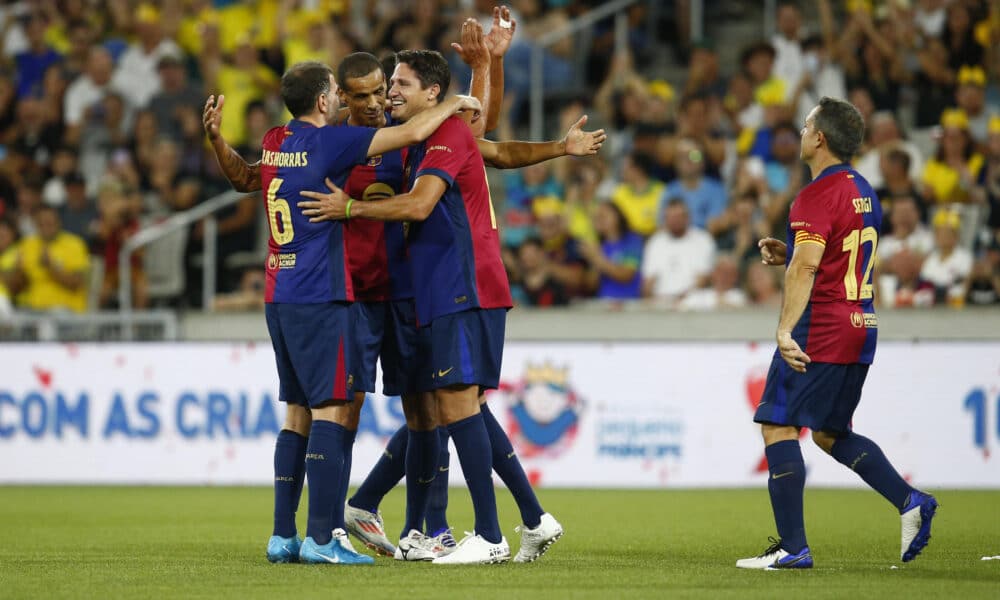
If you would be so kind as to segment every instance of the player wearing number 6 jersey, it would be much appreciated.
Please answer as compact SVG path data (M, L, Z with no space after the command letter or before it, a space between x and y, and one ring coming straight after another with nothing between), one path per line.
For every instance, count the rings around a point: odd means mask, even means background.
M294 64L282 78L281 96L293 119L286 125L269 130L264 137L262 162L248 166L219 135L223 98L209 97L203 117L205 128L224 172L239 191L263 190L271 234L266 269L265 314L277 361L280 400L287 402L287 418L275 447L275 514L273 535L268 544L267 557L272 562L300 561L314 563L371 564L372 558L355 552L350 545L343 524L344 457L351 447L347 429L354 378L352 362L355 356L351 303L354 299L353 283L348 270L348 252L342 223L313 223L287 201L304 191L322 189L327 178L343 183L352 169L373 157L427 139L445 119L460 110L482 108L475 98L456 97L397 128L328 127L339 107L336 82L331 68L319 62ZM296 534L294 518L305 475L310 480L307 537L301 544Z
M873 307L872 271L883 216L879 200L869 184L848 163L862 145L865 123L856 108L849 103L824 97L809 115L801 132L801 157L811 169L813 181L799 192L790 209L787 244L770 238L759 242L765 264L786 264L784 298L776 337L778 346L769 371L763 397L753 420L761 424L769 470L768 487L779 539L758 556L737 561L737 567L754 569L811 568L814 564L805 534L803 511L805 468L798 440L801 427L811 428L814 443L853 471L897 508L902 518L901 560L910 561L927 545L937 504L934 497L914 489L898 474L874 442L852 431L852 420L876 346L877 320Z

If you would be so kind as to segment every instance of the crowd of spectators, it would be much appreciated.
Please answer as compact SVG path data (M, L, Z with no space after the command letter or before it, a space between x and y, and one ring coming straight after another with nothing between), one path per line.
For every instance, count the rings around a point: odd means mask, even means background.
M702 310L780 302L780 270L762 268L756 258L756 240L767 235L783 238L789 203L810 178L798 159L799 132L806 113L822 95L847 97L861 109L868 126L866 145L855 165L879 192L886 216L877 274L880 303L891 306L1000 303L1000 0L818 0L807 3L779 2L772 39L746 41L737 61L723 65L718 40L688 40L682 27L667 26L674 9L684 12L687 1L641 2L628 9L628 44L617 51L610 19L586 32L587 51L579 52L580 35L542 50L547 130L565 129L585 112L610 135L599 156L556 161L492 176L506 263L518 303L539 306L592 302ZM131 234L229 189L204 141L199 113L208 94L226 94L223 134L250 161L258 159L263 131L288 118L278 96L279 75L292 63L310 58L334 64L349 52L433 48L449 57L456 91L467 86L469 72L449 46L465 16L479 16L486 24L493 0L377 0L356 5L348 0L188 0L184 2L120 0L33 0L0 5L0 316L12 309L81 311L117 306L119 251ZM540 37L601 3L581 0L511 0L519 31L505 62L507 96L497 138L525 137L531 58ZM263 231L260 200L250 195L218 215L220 309L260 307L262 263L236 267L230 257L260 250ZM198 306L204 229L196 224L183 237L184 292L161 297L148 255L132 255L132 305ZM663 77L663 49L685 62L681 77Z

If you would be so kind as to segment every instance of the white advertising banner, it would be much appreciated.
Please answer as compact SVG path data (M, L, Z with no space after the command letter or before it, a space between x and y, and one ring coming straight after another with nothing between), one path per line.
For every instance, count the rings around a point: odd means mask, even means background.
M0 349L0 483L268 484L271 480L272 448L285 411L276 398L277 380L269 344L4 344ZM752 420L773 350L772 344L710 343L509 343L506 348L501 389L490 394L490 405L511 438L532 480L543 487L679 487L760 485L767 479L759 428ZM922 343L881 343L854 421L855 430L877 441L902 474L919 486L1000 488L1000 407L1000 343ZM360 482L377 459L387 438L403 423L399 399L370 395L363 412L354 458L353 482ZM803 447L811 485L858 486L861 480L803 439ZM453 484L461 484L458 460L452 460Z

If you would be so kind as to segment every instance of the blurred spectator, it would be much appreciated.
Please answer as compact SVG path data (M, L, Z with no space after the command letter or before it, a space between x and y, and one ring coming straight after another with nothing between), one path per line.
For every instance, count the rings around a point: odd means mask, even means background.
M781 306L782 296L777 279L782 271L771 266L765 265L758 261L751 261L747 269L746 278L746 289L749 302L756 306Z
M83 312L87 307L87 274L89 267L89 254L83 239L62 230L58 213L55 208L41 205L34 212L36 234L26 235L19 245L18 269L24 278L24 288L17 297L17 305L33 311L64 310Z
M65 176L78 170L77 153L71 147L61 146L55 149L49 164L49 177L44 185L42 194L43 200L46 204L58 207L64 205L66 198L64 180Z
M954 71L958 71L961 66L982 64L983 58L983 48L975 39L972 20L969 8L965 2L956 1L948 4L946 26L940 38L948 54L948 66Z
M842 64L842 48L837 42L838 32L828 0L819 0L818 5L821 29L821 34L808 36L801 43L803 69L799 79L789 82L795 86L791 99L791 106L796 109L795 124L803 124L809 113L822 97L847 98L846 76Z
M6 218L0 218L0 322L12 314L14 298L23 284L23 279L17 271L18 255L17 245L19 238L18 230L14 222Z
M709 278L709 286L691 291L682 298L678 306L679 310L706 311L728 308L741 308L747 306L747 297L745 291L739 287L739 269L737 261L730 255L722 254L717 257Z
M910 177L917 178L921 175L924 165L922 153L916 145L904 140L893 112L887 111L879 111L873 114L866 125L867 133L867 142L866 147L855 163L856 169L869 183L876 190L884 186L883 174L881 168L885 154L892 150L903 150L909 157L907 171Z
M594 224L596 210L600 199L600 190L605 171L604 164L599 156L595 156L573 161L566 187L566 210L568 217L570 234L576 239L585 242L595 242L598 238Z
M705 155L697 142L691 139L683 139L678 142L675 157L675 168L677 179L667 185L660 199L660 207L664 206L669 199L678 197L683 199L687 205L692 224L696 227L707 230L711 235L717 235L723 230L725 223L723 215L728 205L727 193L721 181L705 175ZM657 212L662 214L662 209Z
M917 53L917 58L919 67L914 78L913 85L916 96L915 117L914 125L918 128L926 128L936 125L943 110L953 102L955 89L956 73L949 65L949 51L939 38L927 38Z
M758 252L756 244L758 239L769 236L771 233L766 220L757 205L757 195L750 190L736 196L719 219L717 224L718 230L715 235L717 249L731 254L739 261L755 258Z
M957 107L965 113L969 121L969 132L976 144L983 144L988 134L988 125L990 116L986 108L986 74L982 67L976 66L963 66L958 70L955 100Z
M230 293L216 295L214 307L218 311L264 311L264 295L266 283L264 270L255 268L245 270L241 275L238 289Z
M166 56L178 58L182 55L179 46L171 39L164 36L159 10L150 4L141 4L135 12L134 23L136 39L119 58L113 77L117 88L121 90L130 105L136 108L145 108L149 101L160 89L160 79L157 75L158 63Z
M839 55L846 71L848 87L863 87L869 92L876 110L897 110L900 105L900 90L907 77L900 55L893 43L895 36L893 22L884 19L876 22L869 10L859 9L851 13L849 20L840 37L841 48Z
M78 172L71 172L64 176L63 180L66 196L66 201L59 209L60 217L64 230L83 239L89 247L93 247L98 229L99 214L94 202L88 197L84 178Z
M625 216L630 230L644 237L651 235L657 229L657 215L665 185L651 178L652 160L648 155L635 152L627 156L623 166L621 179L622 183L615 188L612 194L612 200Z
M975 200L985 205L988 211L988 218L985 224L985 239L981 240L981 244L1000 255L1000 115L991 118L988 130L987 157L985 167L981 170L975 190L976 196Z
M70 80L74 80L85 71L90 49L94 42L94 32L90 23L85 20L73 20L68 25L67 33L69 46L61 65L65 77Z
M15 133L12 145L20 146L20 150L28 155L32 163L31 168L37 172L41 171L40 167L47 167L53 153L62 143L63 128L61 123L46 114L44 101L33 97L26 97L18 101L17 120L14 129Z
M279 78L270 68L261 61L258 53L248 33L238 40L230 61L224 60L215 38L211 37L206 40L206 47L201 56L201 69L207 93L225 94L227 111L233 115L244 115L248 104L255 100L265 100L278 89ZM232 146L238 146L245 143L247 135L245 122L242 118L223 119L221 133Z
M887 214L887 221L891 222L892 233L881 237L877 252L878 260L885 264L885 271L892 273L891 265L893 257L898 253L904 251L912 252L922 257L926 256L932 251L934 244L934 237L931 231L921 222L920 211L916 198L911 195L901 195L894 198L891 208Z
M594 224L600 239L600 244L589 243L581 244L581 253L587 260L591 267L588 273L588 287L599 299L616 300L637 299L641 297L641 280L639 269L642 262L643 240L640 236L628 230L626 220L620 209L612 203L604 202L597 206Z
M154 212L169 212L185 210L194 206L199 197L201 184L197 177L182 172L180 150L176 143L162 136L155 142L154 149L155 160L151 164L148 176L148 190L152 192L150 200Z
M533 221L533 203L535 198L548 197L559 200L564 196L562 187L552 174L551 163L543 162L519 169L504 171L503 176L506 197L503 209L503 229L504 243L517 248L525 238L535 235Z
M139 229L138 215L141 208L136 201L130 199L126 188L118 181L112 178L107 178L102 182L98 195L99 220L97 226L96 238L104 264L104 276L100 293L100 303L103 308L117 305L119 285L119 255L126 240ZM147 285L142 263L142 251L131 253L131 286L133 307L140 309L148 307Z
M887 215L891 213L894 200L901 197L910 197L918 206L920 220L924 220L925 208L913 178L911 178L911 155L899 147L893 147L881 153L879 171L882 183L875 191L882 205L883 211ZM883 223L882 236L893 232L893 223L887 218Z
M970 305L981 306L986 306L1000 304L1000 272L986 257L975 262L969 278L965 285L965 302Z
M663 229L657 232L646 242L641 270L643 281L643 296L659 299L671 304L677 301L691 290L703 286L712 267L715 253L715 245L710 235L703 230L690 226L690 220L686 203L681 198L675 198L666 203Z
M25 177L16 188L16 206L11 215L18 227L20 234L24 236L36 234L36 210L43 205L42 198L42 183L34 177Z
M159 131L178 142L182 136L182 110L187 108L199 113L204 101L204 97L200 90L189 84L186 69L179 56L172 54L165 54L158 60L157 69L159 80L159 90L150 97L149 110L155 117Z
M969 191L978 177L984 161L983 156L976 151L968 130L968 117L959 109L948 109L941 115L941 123L943 130L935 157L927 162L922 176L923 196L933 203L960 203L969 201Z
M947 0L917 0L914 4L916 5L914 12L914 19L921 32L926 36L931 37L937 37L941 35L944 30L945 23L947 18L946 6L948 2Z
M60 61L62 56L47 44L45 38L45 32L47 25L45 17L41 12L33 12L26 18L25 29L29 48L13 57L17 71L17 97L24 98L29 96L38 97L42 96L42 80L46 70L52 65Z
M17 119L17 109L18 105L15 86L12 78L5 73L4 76L0 76L0 144L6 144L11 142L16 137L17 133L16 125Z
M801 46L801 29L802 15L798 4L792 0L781 0L777 3L776 20L777 32L771 37L771 44L774 49L774 61L771 74L790 85L785 92L791 93L793 85L800 81L806 69L803 50ZM786 100L791 98L786 95Z
M547 270L562 287L569 296L576 296L581 294L584 288L584 282L586 263L580 252L579 242L572 237L569 231L562 203L550 198L536 200L534 207L539 239L549 260L546 264ZM527 270L522 274L527 277ZM525 288L529 283L525 281Z
M961 224L959 214L942 208L934 215L933 222L935 247L923 263L920 274L922 280L934 285L935 302L952 301L956 298L964 298L964 283L972 269L973 258L968 249L958 246L958 235Z
M521 284L526 296L529 305L542 307L568 304L569 296L564 286L554 274L552 259L548 256L539 239L531 237L524 240L517 251L520 264L521 276Z
M133 113L129 111L123 97L115 92L109 92L92 107L82 125L82 133L80 141L80 170L88 183L88 194L95 195L101 178L107 169L115 167L112 163L124 161L121 154L127 146L134 127Z
M80 140L80 134L89 112L99 107L106 94L115 92L125 97L129 96L127 90L122 89L117 82L112 81L113 63L110 52L102 46L92 46L89 52L85 71L72 82L67 89L64 100L64 116L66 128L66 142L76 146Z
M684 88L684 97L697 97L722 98L726 94L728 86L719 69L719 58L714 43L710 40L703 38L692 47L691 53L686 72L687 77Z

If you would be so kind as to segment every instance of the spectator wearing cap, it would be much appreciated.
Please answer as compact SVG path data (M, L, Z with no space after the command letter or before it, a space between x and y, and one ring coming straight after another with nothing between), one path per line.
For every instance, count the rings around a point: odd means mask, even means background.
M657 215L662 195L665 188L663 183L654 179L649 175L653 167L652 159L646 154L634 152L627 156L622 169L622 183L615 188L612 194L612 200L625 216L630 230L644 237L648 237L657 230Z
M183 129L182 122L182 111L185 109L199 112L204 99L200 91L189 83L187 70L180 56L172 53L161 57L156 65L159 82L159 89L150 99L148 109L155 116L159 132L177 141L181 139Z
M87 274L89 267L89 255L86 245L82 239L62 229L57 209L42 205L34 210L36 234L25 236L19 246L19 270L25 280L25 286L16 299L19 306L36 311L63 310L82 312L87 309Z
M67 174L62 179L66 197L65 203L59 208L60 218L64 230L83 239L89 247L93 247L97 230L99 215L94 202L88 197L85 180L79 172L74 171Z
M933 203L964 203L970 200L969 192L977 179L984 162L984 157L976 151L968 131L968 118L962 109L947 109L941 116L942 132L937 153L933 159L927 162L922 177L923 195Z
M920 273L920 279L934 286L936 302L943 302L951 297L964 295L963 285L972 270L973 258L969 250L958 245L961 220L956 212L946 209L941 209L934 215L932 222L934 237L934 248L923 263Z
M114 74L114 81L132 107L141 109L146 107L153 96L159 91L161 86L157 71L160 60L167 56L182 57L180 47L171 39L164 35L159 12L152 4L141 4L135 14L134 22L136 41L130 45L121 56Z
M765 161L772 159L771 151L773 130L778 124L787 121L791 112L785 102L784 98L786 86L781 80L773 79L755 90L755 99L762 112L762 120L758 127L742 129L736 141L737 152L742 156L757 157Z
M678 141L674 163L677 179L668 183L661 197L657 212L662 215L667 201L672 198L682 198L688 206L691 222L695 226L706 230L713 235L720 233L724 226L722 217L728 205L728 195L722 182L705 174L705 154L700 146L695 140L686 138Z
M15 55L14 60L17 71L17 98L24 98L29 96L38 97L42 95L42 80L48 67L59 62L63 57L45 42L45 32L47 25L45 17L41 12L31 12L27 18L25 28L28 45L26 50Z
M966 113L969 124L969 133L976 144L982 144L986 141L990 116L986 106L986 75L984 69L979 65L971 66L966 65L959 68L957 78L957 86L955 96L955 101L958 108Z

